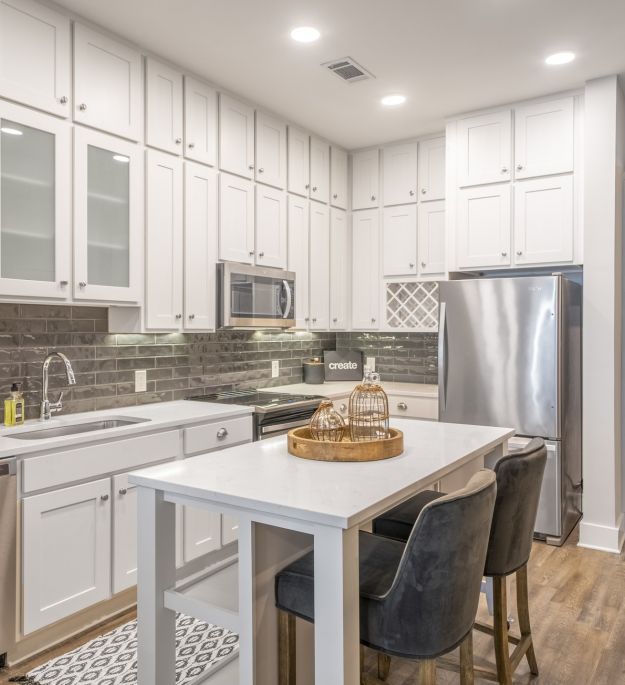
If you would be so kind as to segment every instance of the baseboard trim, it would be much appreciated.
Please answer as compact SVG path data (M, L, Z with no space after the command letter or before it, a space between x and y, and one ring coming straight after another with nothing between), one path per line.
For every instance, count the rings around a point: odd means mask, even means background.
M625 516L621 514L615 526L607 526L593 523L582 520L580 524L580 534L578 546L582 547L612 553L619 554L623 548L625 540Z

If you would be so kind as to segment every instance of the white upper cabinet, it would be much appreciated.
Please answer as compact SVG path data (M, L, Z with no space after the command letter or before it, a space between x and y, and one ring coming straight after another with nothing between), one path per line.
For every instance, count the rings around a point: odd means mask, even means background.
M421 201L440 200L445 199L445 159L446 149L444 137L430 139L419 142L419 161L418 165L419 189L419 197Z
M288 270L296 273L296 287L295 306L296 328L307 328L309 321L309 202L306 198L298 197L294 195L288 195Z
M182 74L169 66L151 58L146 58L146 124L145 139L146 145L153 147L175 154L183 154L183 78Z
M120 302L139 302L142 295L144 251L143 211L144 202L142 149L136 144L86 128L74 127L74 298L81 299Z
M322 204L311 202L310 207L310 326L311 330L329 330L330 277L330 231L329 210L327 206Z
M458 264L459 268L505 267L511 264L510 252L511 238L511 210L510 193L511 189L509 184L499 184L483 187L466 189L458 191L458 221L456 237L458 256Z
M286 197L283 191L257 184L255 188L256 206L255 239L255 262L260 266L280 268L286 268L287 260L287 216Z
M219 179L219 259L224 260L252 264L254 260L254 205L253 184L248 180L222 173Z
M420 203L418 213L418 246L419 274L425 276L445 273L446 269L445 248L446 243L445 236L445 201L437 201Z
M574 161L574 98L570 97L515 108L515 178L520 179L573 171Z
M407 143L409 144L394 145L386 147L382 150L383 162L384 204L388 206L417 202L417 143Z
M256 181L264 183L282 189L286 188L287 174L287 157L286 124L278 119L261 112L256 112L256 153L255 176Z
M218 243L218 200L217 171L193 162L185 162L184 171L184 328L190 330L210 330L215 328L216 276L217 249Z
M314 136L310 136L310 198L327 204L329 200L330 148L328 143Z
M142 56L138 51L75 22L74 27L74 121L137 141L141 139L143 130L142 121Z
M380 292L380 271L379 254L380 250L379 229L379 213L376 209L352 214L352 261L352 306L351 310L352 328L363 330L374 330L379 328Z
M205 84L185 75L184 80L184 151L185 157L198 162L212 166L217 166L217 140L218 122L217 107L217 94L216 90Z
M148 149L146 157L146 300L145 311L147 328L159 330L176 330L182 325L183 305L182 277L183 273L183 193L182 160L178 157Z
M330 330L346 330L349 326L348 312L349 308L350 282L350 268L351 246L349 226L346 212L332 207L330 211Z
M219 94L219 113L220 117L219 136L219 159L220 169L247 178L252 178L254 170L254 108L227 95Z
M378 206L379 184L379 151L377 149L354 153L352 156L352 209L366 209Z
M71 95L70 84L71 65L70 24L69 18L37 2L30 0L0 0L0 97L17 101L62 117L67 117L71 115L70 99Z
M345 151L335 146L331 146L330 155L330 204L341 209L347 209L348 203L348 185L347 176L348 178L347 165L348 157Z
M415 204L386 208L384 212L383 237L383 276L416 275L417 271L417 208Z
M457 139L458 184L460 187L507 181L511 180L511 159L512 151L511 128L511 120L512 114L510 110L503 110L497 112L460 119L458 122Z
M529 265L564 262L572 262L574 253L573 246L573 176L565 175L519 182L515 185L514 218L514 239L515 249L514 262L518 265Z
M288 184L287 188L289 192L298 194L307 197L309 196L310 182L310 138L309 134L293 126L288 126Z
M0 100L0 229L0 297L51 298L65 301L71 294L71 146L70 127L62 120Z

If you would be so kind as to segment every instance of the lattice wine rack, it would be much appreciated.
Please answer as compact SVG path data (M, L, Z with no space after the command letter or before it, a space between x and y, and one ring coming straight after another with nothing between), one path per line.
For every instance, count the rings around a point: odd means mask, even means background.
M438 282L395 282L386 284L386 323L389 329L405 329L425 331L436 331L438 327Z

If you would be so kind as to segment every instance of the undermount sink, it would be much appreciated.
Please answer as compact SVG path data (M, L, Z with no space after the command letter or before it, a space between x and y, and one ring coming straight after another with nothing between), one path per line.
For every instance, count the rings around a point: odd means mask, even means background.
M116 428L149 421L151 419L141 418L112 418L95 421L40 429L18 433L8 436L16 439L25 440L37 440L78 434L89 432Z

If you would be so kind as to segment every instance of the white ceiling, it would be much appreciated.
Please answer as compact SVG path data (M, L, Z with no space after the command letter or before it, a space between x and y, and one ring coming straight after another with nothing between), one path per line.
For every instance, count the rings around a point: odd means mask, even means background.
M58 0L58 4L199 75L351 149L443 130L445 117L471 110L581 86L589 78L625 71L625 1L619 0L309 0ZM375 79L349 85L319 66L322 62L349 55L374 74ZM323 35L317 43L304 45L291 41L289 31L300 24L318 27ZM545 67L544 57L559 50L572 50L578 55L574 63L558 67ZM409 98L404 106L389 110L378 104L384 94L402 92Z

